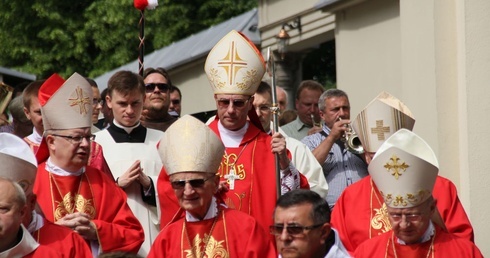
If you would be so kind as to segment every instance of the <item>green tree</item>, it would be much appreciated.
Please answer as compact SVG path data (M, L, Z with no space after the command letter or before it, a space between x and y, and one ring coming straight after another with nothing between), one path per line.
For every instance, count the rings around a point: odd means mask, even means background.
M133 6L133 0L121 0L117 1L97 0L60 1L46 0L23 0L21 1L1 1L0 6L0 41L3 45L0 49L0 66L7 67L34 74L44 79L55 71L66 77L74 72L93 77L136 59L138 55L138 25L140 14ZM145 11L146 22L145 31L145 52L149 53L200 31L251 9L257 5L257 0L160 0L157 9Z

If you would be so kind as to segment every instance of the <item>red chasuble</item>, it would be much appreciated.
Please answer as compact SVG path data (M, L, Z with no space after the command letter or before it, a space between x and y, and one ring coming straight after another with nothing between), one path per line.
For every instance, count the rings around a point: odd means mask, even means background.
M40 245L37 249L25 256L22 257L27 258L38 258L57 257L65 257L59 252L58 252L52 248L47 246Z
M137 253L144 239L144 235L142 227L127 205L125 193L118 187L114 183L114 182L101 172L91 167L86 167L86 172L79 176L57 176L45 170L45 162L39 165L34 188L34 192L37 196L38 203L43 211L46 219L53 222L62 217L65 213L83 212L88 214L93 218L92 221L96 226L101 252L119 251Z
M148 256L149 258L166 257L242 257L277 257L269 235L260 227L255 219L238 211L229 209L222 209L215 218L196 222L186 222L184 217L170 224L158 235L152 247Z
M469 240L457 237L440 229L439 227L435 226L436 230L435 237L433 236L430 241L424 243L411 245L400 245L397 240L392 231L386 233L362 243L356 250L353 257L359 258L368 257L393 257L416 258L423 258L427 257L442 258L452 257L465 258L478 258L483 257L478 248L471 242Z
M339 233L341 240L348 251L352 254L362 242L391 230L386 207L378 190L371 179L370 175L353 184L345 189L339 198L332 212L331 224ZM433 194L434 198L437 199L437 207L448 230L457 236L473 241L473 230L466 214L457 196L457 192L453 183L442 177L438 176L435 183Z
M93 257L89 246L83 238L70 229L50 222L44 219L44 225L38 230L32 233L32 235L37 242L43 246L47 246L55 250L65 257L74 257L89 258Z
M267 231L272 223L272 216L276 201L276 190L275 159L270 146L271 137L250 123L247 131L238 148L226 148L226 153L223 157L218 173L223 181L229 172L232 167L239 179L235 180L235 189L224 193L219 198L230 208L239 210L254 217L259 223ZM162 169L158 179L158 189L161 212L161 224L162 230L170 221L175 220L174 216L180 207L173 191L170 185L166 172ZM301 188L309 189L307 179L300 173ZM218 120L214 120L209 126L219 137L219 132L217 126Z

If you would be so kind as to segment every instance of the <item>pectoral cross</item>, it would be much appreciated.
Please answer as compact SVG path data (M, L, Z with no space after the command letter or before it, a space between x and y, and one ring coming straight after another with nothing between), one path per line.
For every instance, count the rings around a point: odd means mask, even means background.
M229 174L225 175L224 178L227 179L228 184L229 182L230 188L231 190L235 190L234 189L235 180L240 180L240 177L237 175L236 175L234 170L233 167L232 167L229 172Z

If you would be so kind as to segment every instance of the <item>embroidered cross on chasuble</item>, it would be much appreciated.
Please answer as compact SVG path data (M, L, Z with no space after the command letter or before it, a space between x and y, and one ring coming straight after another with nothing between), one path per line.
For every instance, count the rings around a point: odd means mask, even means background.
M64 217L65 215L77 212L87 213L91 219L95 218L96 213L92 190L89 182L87 176L83 174L79 176L60 176L50 173L50 184L53 208L54 222Z

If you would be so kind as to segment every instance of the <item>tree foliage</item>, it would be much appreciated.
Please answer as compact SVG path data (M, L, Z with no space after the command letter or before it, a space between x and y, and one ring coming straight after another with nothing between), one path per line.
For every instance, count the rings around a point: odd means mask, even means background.
M66 77L75 71L87 76L94 77L136 59L138 55L138 40L140 11L134 8L132 0L120 0L116 1L96 0L58 1L48 0L24 0L20 1L2 1L0 5L0 41L3 45L0 49L0 66L2 66L37 75L40 78L44 78L56 72ZM145 31L145 48L147 53L163 47L251 9L257 5L256 0L160 0L157 9L145 11L146 22Z

